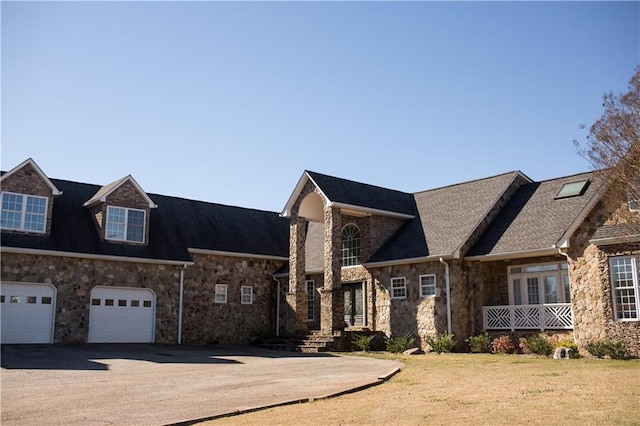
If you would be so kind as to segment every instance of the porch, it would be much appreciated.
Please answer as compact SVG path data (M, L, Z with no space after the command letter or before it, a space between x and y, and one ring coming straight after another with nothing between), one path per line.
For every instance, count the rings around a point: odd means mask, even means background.
M552 303L548 304L516 305L483 306L483 330L509 330L513 331L518 330L533 329L537 330L562 329L573 329L573 315L570 303Z

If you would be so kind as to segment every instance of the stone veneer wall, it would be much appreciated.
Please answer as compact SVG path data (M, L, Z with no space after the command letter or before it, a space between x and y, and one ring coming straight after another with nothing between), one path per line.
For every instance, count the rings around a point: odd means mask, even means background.
M2 183L2 191L45 197L48 197L47 208L47 218L45 234L49 236L51 229L51 223L54 198L51 189L36 170L29 164L18 170L11 175L4 179ZM7 230L3 230L3 232L12 232ZM24 231L19 232L24 233Z
M417 343L424 348L425 344L424 340L425 336L432 336L447 331L446 314L445 281L444 265L437 262L426 262L413 264L383 267L372 269L371 272L375 294L375 330L384 332L388 336L397 337L409 333L418 338ZM424 274L436 274L436 296L420 298L419 276ZM390 286L390 278L405 277L407 290L407 299L391 299Z
M135 287L152 289L156 295L156 330L155 337L157 343L175 343L177 339L177 314L179 279L179 267L159 264L107 261L69 257L47 256L7 253L1 254L2 266L1 281L12 281L26 283L50 283L57 288L54 342L79 343L87 341L89 325L90 292L96 286Z
M276 324L276 284L271 276L283 265L284 261L212 255L192 254L195 264L186 269L184 283L183 342L191 344L246 344L252 336L274 335ZM215 284L227 284L227 303L215 303ZM241 286L253 286L253 304L241 304Z
M618 256L640 256L640 243L630 243L597 247L593 245L589 246L582 257L577 260L571 271L573 273L572 292L574 311L574 337L577 344L582 347L588 343L604 339L616 341L623 341L626 345L636 356L640 356L640 321L616 321L614 311L609 265L610 258Z
M8 253L2 254L2 280L29 283L50 283L57 288L54 342L79 343L87 341L89 326L90 293L95 286L103 286L149 288L154 291L156 298L156 329L155 338L157 343L177 343L180 266L151 263L83 259L71 257L41 256ZM276 285L271 275L283 265L283 261L202 255L194 255L195 264L186 268L184 278L183 321L183 343L196 344L222 343L227 344L246 344L250 337L262 334L275 334ZM226 304L214 304L215 283L228 284L228 299ZM253 286L254 304L240 304L240 289L242 285Z

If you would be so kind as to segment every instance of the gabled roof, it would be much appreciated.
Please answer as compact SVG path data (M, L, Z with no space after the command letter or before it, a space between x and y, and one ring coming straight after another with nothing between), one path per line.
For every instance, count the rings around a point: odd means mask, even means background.
M288 258L289 222L276 213L228 206L160 195L151 195L161 205L150 214L149 244L145 246L119 243L101 240L95 227L95 223L90 211L82 206L84 202L100 191L100 186L54 179L55 185L64 191L64 195L57 198L53 204L51 235L46 237L12 232L2 232L2 247L70 253L181 262L191 262L192 258L189 252L191 248L208 251Z
M575 230L599 198L600 179L593 173L584 173L540 182L533 182L522 186L504 207L476 244L468 252L468 257L485 256L493 257L516 256L520 253L524 254L556 249L562 246L566 247L573 231ZM579 181L587 178L590 183L582 195L565 198L555 198L565 184Z
M128 175L102 187L89 199L83 204L86 207L99 203L104 203L109 195L127 182L131 183L145 200L148 204L150 208L156 208L157 206L131 175Z
M29 165L36 171L41 178L51 189L52 195L57 196L63 194L52 182L32 158L29 158L20 164L9 171L3 174L0 178L0 183L12 175L26 166Z
M406 259L421 259L429 257L458 257L458 252L485 219L515 180L528 182L532 181L518 170L508 173L486 178L417 193L414 196L419 216L413 220L409 221L370 259L369 264L399 261Z
M310 171L305 171L282 212L282 216L290 217L293 206L307 182L311 181L321 192L327 204L334 207L361 212L392 216L408 219L414 217L416 213L414 200L412 194L326 175Z

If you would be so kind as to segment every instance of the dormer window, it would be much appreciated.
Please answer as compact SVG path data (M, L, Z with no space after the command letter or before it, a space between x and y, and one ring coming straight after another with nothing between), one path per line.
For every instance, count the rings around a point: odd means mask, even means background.
M109 240L136 242L140 243L144 242L145 216L146 212L143 210L111 206L107 206L107 217L105 238Z
M4 230L13 230L29 232L45 233L47 220L47 210L48 198L44 197L14 193L6 192L2 192L2 198L0 218L0 228Z

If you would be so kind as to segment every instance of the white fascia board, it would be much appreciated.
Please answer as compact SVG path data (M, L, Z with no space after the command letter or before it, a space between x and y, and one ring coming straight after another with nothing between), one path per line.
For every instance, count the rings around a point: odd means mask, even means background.
M630 236L614 237L594 239L589 240L589 243L593 244L597 246L618 244L633 243L640 242L640 235L636 235L634 236Z
M369 268L381 267L402 265L435 261L439 261L441 259L445 259L449 260L455 258L451 255L432 255L434 256L429 256L412 258L408 258L395 260L376 262L371 262L363 263L362 266Z
M323 193L321 189L317 184L311 177L306 169L303 174L299 180L293 192L289 198L283 210L280 215L282 217L289 218L291 217L293 205L298 198L304 187L309 180L313 185L314 185L321 195L326 203L330 202L327 196Z
M97 202L105 203L108 196L121 186L126 182L129 181L133 184L136 189L145 199L148 204L149 208L155 208L159 207L151 199L133 177L132 175L128 175L123 178L119 180L106 185L105 186L113 185L109 190L104 192L101 196L96 198L95 196L83 204L84 207L87 207L99 203Z
M54 196L62 195L63 192L57 189L57 188L50 180L47 176L32 158L29 158L6 173L0 178L0 182L8 177L28 164L31 165L50 188Z
M543 256L550 255L558 255L558 247L549 247L551 248L534 249L514 252L500 253L488 255L484 255L468 256L464 257L465 260L484 261L493 261L502 260L517 259L522 258Z
M361 212L366 215L376 215L397 218L406 220L415 218L415 216L407 214L394 212L383 210L363 207L359 206L336 202L330 202L328 205L331 207L359 212Z
M2 252L19 254L36 255L60 257L69 257L83 259L113 261L117 261L133 263L158 264L183 266L185 265L190 266L194 265L194 261L181 261L143 258L139 258L120 256L82 253L50 250L36 249L13 247L9 247L1 246L0 251Z
M284 261L288 261L290 258L286 257L270 255L256 254L236 252L213 250L193 248L188 248L188 252L195 254L212 255L230 257L248 258L259 259L271 260Z

